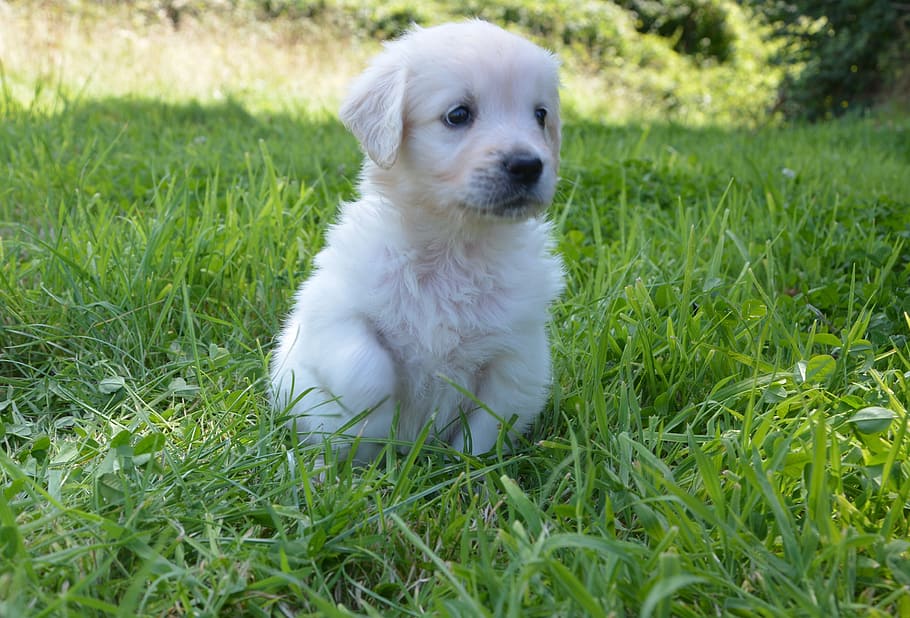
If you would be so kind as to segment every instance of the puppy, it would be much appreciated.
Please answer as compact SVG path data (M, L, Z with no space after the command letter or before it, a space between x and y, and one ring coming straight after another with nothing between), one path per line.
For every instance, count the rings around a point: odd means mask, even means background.
M366 463L378 455L383 437L414 442L428 423L433 436L464 452L479 454L492 450L504 429L506 448L532 424L546 401L551 375L547 333L548 307L563 289L563 267L552 247L550 225L541 215L554 196L559 162L560 132L557 58L528 41L481 20L413 30L387 46L355 82L339 113L367 154L359 184L360 200L342 205L337 223L328 231L325 248L316 255L312 276L299 289L294 307L280 335L270 371L274 405L295 415L301 439L315 444L331 437L340 456L346 457L352 437L361 437L354 459Z

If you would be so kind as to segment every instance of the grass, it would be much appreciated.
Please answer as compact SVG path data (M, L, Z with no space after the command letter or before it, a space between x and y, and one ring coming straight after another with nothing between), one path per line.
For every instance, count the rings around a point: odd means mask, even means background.
M551 401L525 446L515 456L471 458L428 447L403 456L390 449L376 466L355 470L336 462L337 481L313 488L307 475L317 451L297 445L265 399L264 370L276 330L340 200L352 197L359 161L358 147L331 115L303 105L269 104L265 95L181 102L118 92L97 96L40 80L39 97L5 90L0 107L0 616L250 615L653 616L910 616L910 475L907 409L910 398L910 215L906 118L858 119L815 126L750 129L647 123L609 124L577 114L566 120L561 190L551 211L570 280L551 327L556 377Z
M524 0L455 3L439 0L388 3L375 0L236 0L228 3L217 0L132 0L118 4L96 0L48 1L39 3L0 5L0 57L8 88L20 101L33 99L36 76L51 86L36 94L42 104L53 105L53 94L61 89L74 98L90 91L92 98L141 95L169 102L241 100L256 110L287 111L288 101L311 108L335 108L348 82L379 48L378 39L390 38L415 22L424 24L480 16L505 25L560 53L570 107L588 118L618 120L665 119L704 124L721 122L761 122L776 96L775 86L783 71L769 62L773 47L761 39L761 30L734 0L720 0L735 39L734 52L725 63L674 53L671 40L637 32L634 16L610 2L578 3L571 0L549 0L531 5ZM182 15L174 25L167 13ZM271 18L257 19L263 12L272 14ZM305 19L277 17L285 13Z

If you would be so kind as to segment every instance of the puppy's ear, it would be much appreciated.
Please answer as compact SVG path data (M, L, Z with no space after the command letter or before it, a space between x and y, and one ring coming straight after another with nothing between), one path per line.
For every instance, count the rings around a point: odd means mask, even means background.
M405 96L407 77L407 70L394 42L355 80L340 110L340 120L358 139L369 157L381 168L388 169L396 162L403 135Z
M561 61L554 53L548 53L547 61L551 72L552 86L552 94L555 105L555 109L549 110L552 114L552 122L547 121L547 132L553 156L558 166L560 159L561 137L561 106L559 94L559 70L561 66Z

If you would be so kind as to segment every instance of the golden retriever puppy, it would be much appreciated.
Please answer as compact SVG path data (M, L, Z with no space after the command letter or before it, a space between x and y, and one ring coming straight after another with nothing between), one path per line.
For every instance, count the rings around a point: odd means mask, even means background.
M503 431L507 444L526 430L545 405L552 373L547 333L548 308L563 288L563 266L553 251L550 226L542 213L554 197L559 163L560 131L557 58L530 42L481 20L415 29L388 45L353 85L339 116L366 152L357 201L343 204L336 224L328 231L325 248L315 257L313 274L303 283L279 339L270 370L274 405L294 413L301 439L315 444L331 437L344 457L353 436L362 437L354 459L363 463L377 456L383 437L413 442L429 422L433 436L461 451L476 454L492 450Z

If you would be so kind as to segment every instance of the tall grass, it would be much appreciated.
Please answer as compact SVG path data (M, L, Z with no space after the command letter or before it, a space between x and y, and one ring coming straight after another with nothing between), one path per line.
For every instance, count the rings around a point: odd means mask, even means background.
M603 125L575 115L566 121L561 188L551 212L570 279L551 326L555 375L551 401L526 446L513 456L473 458L427 446L404 456L389 448L376 465L356 470L332 461L335 481L313 486L308 472L320 449L298 445L265 399L264 371L274 334L340 200L351 198L359 164L358 147L330 115L231 101L172 103L138 97L75 96L52 86L32 104L6 90L0 121L0 615L442 615L491 616L910 615L910 475L907 407L910 400L910 276L907 120L855 120L828 125L750 130L650 124Z

